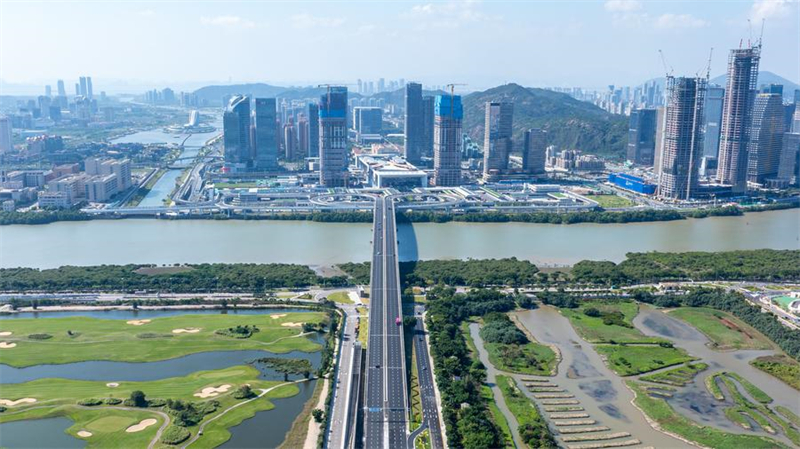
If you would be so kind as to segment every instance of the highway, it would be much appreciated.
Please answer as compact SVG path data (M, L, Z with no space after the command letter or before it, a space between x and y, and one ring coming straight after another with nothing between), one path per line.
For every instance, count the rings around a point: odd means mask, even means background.
M416 356L420 394L422 404L423 418L422 424L419 429L428 429L431 441L431 449L443 449L444 447L436 388L433 377L433 368L429 356L427 339L424 324L424 306L417 306L415 309L416 323L413 338L413 343ZM414 448L413 440L416 435L412 435L409 439L408 448Z
M373 227L373 253L371 269L371 283L369 325L365 395L364 422L364 448L406 448L408 407L401 303L397 254L397 242L394 206L391 200L387 201L382 197L376 197Z
M353 381L357 379L357 375L354 371L360 369L360 359L361 348L358 344L355 332L358 320L358 313L354 304L341 304L340 308L344 313L344 325L340 347L339 357L336 370L332 379L334 385L328 436L325 440L325 448L332 449L343 449L348 447L351 431L355 425L351 418L352 410L356 408L356 404L352 397L354 392L358 391L358 386Z

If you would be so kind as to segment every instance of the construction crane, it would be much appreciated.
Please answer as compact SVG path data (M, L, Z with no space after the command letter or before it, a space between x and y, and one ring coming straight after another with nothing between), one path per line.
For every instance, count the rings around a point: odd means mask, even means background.
M663 66L667 77L668 77L672 76L673 70L673 68L667 64L666 59L661 49L658 50L661 60Z
M452 83L445 85L449 88L450 92L450 114L451 118L453 116L454 108L454 91L456 86L465 86L468 84L462 83Z
M708 82L710 79L710 72L712 59L713 53L713 47L711 47L706 68L706 81Z

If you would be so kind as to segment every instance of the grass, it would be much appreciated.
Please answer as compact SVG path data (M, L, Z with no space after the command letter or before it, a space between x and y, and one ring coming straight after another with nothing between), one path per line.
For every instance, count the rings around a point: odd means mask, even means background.
M414 430L422 424L423 414L421 399L420 395L419 376L416 360L416 352L412 343L411 348L412 355L411 358L411 373L409 385L410 390L409 397L411 403L410 412L411 416L410 423L410 430Z
M625 381L635 394L634 404L639 408L651 419L657 422L660 427L667 431L675 434L706 447L712 447L716 449L734 449L747 448L751 449L768 448L786 448L787 446L774 440L760 436L735 434L724 432L708 426L702 426L684 417L673 409L665 400L651 397L645 392L643 385L633 381Z
M367 348L368 340L369 320L368 315L362 313L358 318L359 322L359 332L358 339L361 343L363 348L365 349Z
M738 374L737 373L727 372L726 375L734 379L739 382L752 398L759 402L763 404L767 404L772 402L774 400L762 390Z
M744 415L750 416L752 420L753 419L748 412L746 408L742 407L735 406L733 407L729 407L724 410L724 415L732 422L747 430L753 430L749 420Z
M460 330L466 342L468 348L471 354L471 359L478 359L478 351L474 341L473 340L469 329L470 321L466 320L460 323Z
M716 400L724 402L725 398L717 382L717 380L722 373L718 372L708 376L705 380L705 386L708 391Z
M708 365L704 363L694 363L696 364L687 363L686 365L672 369L645 376L640 377L640 380L657 383L679 386L684 386L692 381L693 378L700 372L707 369Z
M31 340L26 336L39 332L44 322L36 319L7 320L2 325L2 331L12 331L12 335L3 339L18 344L15 348L3 351L3 363L16 367L22 367L41 364L58 364L94 360L141 362L164 360L204 351L259 349L280 353L296 350L309 352L319 350L322 346L306 338L300 337L302 331L297 327L286 327L281 324L303 322L318 323L326 319L324 314L316 312L289 313L274 319L269 315L185 315L157 318L139 326L127 324L125 320L107 320L80 316L48 319L46 323L48 331L54 337L47 340ZM216 330L230 328L238 325L256 325L260 330L249 338L237 339L215 334ZM175 334L171 331L182 328L199 328L201 332Z
M573 326L583 339L592 343L642 343L646 342L653 343L664 341L663 339L648 337L632 326L632 321L638 313L638 304L631 301L585 301L577 309L561 309L562 314L568 318ZM619 312L623 314L623 321L626 325L612 324L605 324L602 317L592 317L585 315L584 311L589 308L594 308L603 313L610 313Z
M324 382L320 379L317 383L311 397L306 403L302 411L294 421L284 440L277 449L290 449L303 447L308 433L308 424L312 417L311 413L316 406L322 393Z
M353 302L346 291L337 291L327 296L327 299L336 303L348 304L352 304Z
M490 363L498 370L521 374L540 375L551 375L555 369L556 361L556 355L550 347L534 342L530 342L524 345L507 345L499 343L483 343L488 353Z
M695 360L683 350L672 347L663 347L655 345L597 345L596 350L605 357L609 367L621 376L627 376L639 374Z
M776 406L776 411L797 427L800 428L800 417L794 413L789 409L783 406Z
M601 207L606 208L613 208L630 207L635 205L635 203L629 199L614 195L606 194L608 195L586 195L586 198L590 199L597 202Z
M496 379L497 384L502 393L508 408L514 416L519 426L521 439L526 440L522 430L526 427L532 427L537 429L538 436L532 438L534 440L522 441L531 448L544 446L548 447L555 444L548 426L535 403L527 397L518 387L514 379L508 376L498 375Z
M777 355L773 356L765 356L759 357L750 362L751 365L765 372L782 381L796 390L800 390L800 363L794 359L785 355Z
M255 390L271 388L283 383L258 379L261 372L251 366L234 366L223 370L199 371L186 376L143 382L121 382L117 388L109 388L105 382L58 379L41 379L24 383L2 385L2 396L13 398L29 397L36 398L38 402L25 406L13 407L0 415L0 423L21 420L60 416L65 416L76 422L68 431L72 436L82 429L96 434L88 439L91 447L145 447L163 421L161 417L152 412L157 409L119 410L105 406L88 409L75 406L80 399L113 397L126 400L134 390L142 390L149 399L178 399L186 401L203 401L193 395L206 387L227 384L234 386L228 392L207 400L218 400L220 405L216 412L206 416L206 420L216 416L224 410L241 401L234 398L232 394L236 387L248 383ZM273 409L274 405L269 399L289 397L298 393L299 389L293 384L276 387L263 397L236 408L207 425L203 436L190 447L195 448L215 447L231 437L227 429L251 417L258 411ZM157 418L157 424L140 433L128 434L124 432L125 428L146 418ZM188 427L191 432L196 433L198 426Z
M792 427L790 423L783 419L764 404L754 404L740 392L733 381L737 380L741 377L731 375L731 373L723 373L726 374L720 377L731 395L733 400L737 407L746 409L747 415L757 422L760 427L769 433L776 433L775 425L782 430L787 437L796 445L800 446L800 433ZM746 389L745 384L740 384Z
M773 345L767 338L759 332L728 313L708 308L681 307L669 313L695 327L709 339L713 348L720 350L758 349L772 349Z
M501 431L503 438L503 448L515 448L511 431L509 424L505 417L497 406L492 390L488 385L483 385L481 392L488 405L493 421Z

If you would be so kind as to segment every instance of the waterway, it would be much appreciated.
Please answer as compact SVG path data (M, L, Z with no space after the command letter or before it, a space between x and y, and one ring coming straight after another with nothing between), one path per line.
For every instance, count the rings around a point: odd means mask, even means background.
M0 267L26 267L49 268L67 265L88 265L142 263L294 263L310 265L329 265L346 262L371 260L370 223L325 223L298 221L238 221L127 219L123 220L95 220L87 222L60 222L39 226L16 225L0 227ZM800 209L748 214L736 217L718 217L654 223L556 225L517 223L432 223L402 224L398 227L399 255L402 261L415 260L518 257L542 265L570 265L584 259L622 261L628 252L665 251L720 251L767 248L778 249L800 249Z
M281 354L255 350L238 351L215 351L191 354L183 357L155 362L132 363L126 362L92 361L55 365L38 365L19 369L0 363L0 378L3 384L24 382L45 378L61 378L94 381L146 381L187 375L195 371L220 369L244 364L261 357L306 358L316 370L321 362L321 352L308 353L297 351ZM281 443L292 424L312 395L316 381L297 383L300 393L292 397L272 400L276 407L272 410L259 412L252 418L230 429L232 438L221 447L237 448L276 447ZM63 432L73 424L68 418L53 418L0 424L0 448L82 448L86 443ZM220 314L220 310L172 311L136 311L28 313L0 316L1 319L37 318L44 319L77 315L122 320L163 317L181 314ZM268 380L283 381L285 376L269 368L255 364L261 373L259 378ZM272 309L267 311L245 310L227 312L243 314L267 314L292 312L296 309ZM318 334L308 337L324 345L324 341ZM289 380L298 380L301 376L289 375Z
M133 133L111 141L113 143L167 144L168 143L179 144L183 143L182 158L194 158L207 141L219 134L218 130L206 133L184 134L169 133L159 129ZM182 173L183 169L172 169L163 174L145 198L139 203L139 207L147 207L162 206L164 201L175 188L176 181ZM218 129L221 128L221 119L217 119L210 125Z

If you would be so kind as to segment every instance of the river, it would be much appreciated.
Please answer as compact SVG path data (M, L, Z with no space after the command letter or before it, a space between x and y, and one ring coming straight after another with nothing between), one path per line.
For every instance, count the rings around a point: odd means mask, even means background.
M50 268L65 265L88 265L142 263L293 263L309 265L328 265L369 260L371 254L370 223L326 223L299 221L245 221L125 219L81 222L59 222L41 226L17 225L0 227L0 267L25 267ZM398 231L400 260L415 260L518 257L542 265L569 265L584 259L622 261L628 252L665 251L719 251L768 248L777 249L800 249L800 208L748 214L736 217L717 217L653 223L556 225L520 223L434 223L400 224Z
M187 134L182 133L178 134L166 132L160 129L133 133L111 141L111 143L127 143L160 144L172 143L177 144L183 143L182 158L194 158L207 141L219 134L217 131L205 133ZM139 207L147 207L162 206L164 201L175 188L176 181L182 173L183 169L172 169L163 174L143 200L139 203ZM211 125L217 129L221 128L221 117L217 117Z

